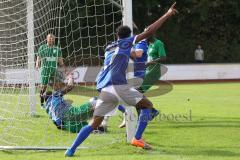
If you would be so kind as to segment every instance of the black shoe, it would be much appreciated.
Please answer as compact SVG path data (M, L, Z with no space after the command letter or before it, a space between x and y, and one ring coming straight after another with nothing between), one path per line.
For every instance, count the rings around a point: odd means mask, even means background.
M98 134L106 133L107 131L107 127L101 126L100 126L95 130L93 130L93 133Z

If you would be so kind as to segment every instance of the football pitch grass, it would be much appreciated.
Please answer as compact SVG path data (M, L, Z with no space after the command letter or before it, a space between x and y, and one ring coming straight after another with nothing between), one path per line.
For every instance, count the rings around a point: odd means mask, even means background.
M109 133L100 135L92 134L86 142L82 146L92 146L92 148L86 149L79 149L73 158L64 158L64 151L0 151L0 160L32 160L65 159L100 160L117 160L122 159L141 160L145 159L154 160L234 160L240 160L240 83L203 83L201 84L174 84L172 91L164 95L150 97L156 109L160 110L160 116L151 122L145 132L144 139L152 145L154 149L149 151L131 146L125 142L125 130L117 127L121 121L119 115L110 119ZM76 134L71 134L57 130L53 125L43 110L40 110L38 105L38 118L31 118L31 123L37 127L30 131L26 130L25 137L34 138L30 140L31 144L48 145L56 142L57 147L63 144L70 145L76 136ZM74 94L70 94L66 98L78 103L84 102L90 98L85 95L81 96ZM12 137L7 135L25 134L23 133L10 133L15 131L10 129L8 134L2 128L0 130L0 138L6 138L10 141L13 141ZM13 140L20 145L28 145L27 141L21 140ZM0 125L3 126L9 124L0 120ZM13 100L18 102L18 99ZM48 138L47 134L51 135Z

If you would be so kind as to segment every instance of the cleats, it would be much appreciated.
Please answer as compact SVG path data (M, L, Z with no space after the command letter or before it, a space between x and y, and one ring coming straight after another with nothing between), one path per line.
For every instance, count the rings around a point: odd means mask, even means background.
M65 153L65 157L71 157L75 154L74 153L72 150L68 149L67 149Z
M93 130L93 133L96 134L102 134L107 132L107 126L101 126L103 125L99 126L96 130Z
M131 143L131 145L142 148L148 150L152 149L152 147L148 144L146 142L145 143L143 139L136 140L138 139L134 138L133 139Z

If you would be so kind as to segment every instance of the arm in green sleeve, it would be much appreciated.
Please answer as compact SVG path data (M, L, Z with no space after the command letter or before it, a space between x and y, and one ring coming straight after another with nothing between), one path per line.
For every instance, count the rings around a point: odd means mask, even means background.
M164 45L159 39L157 43L158 49L158 53L159 57L166 57L166 53L165 50Z

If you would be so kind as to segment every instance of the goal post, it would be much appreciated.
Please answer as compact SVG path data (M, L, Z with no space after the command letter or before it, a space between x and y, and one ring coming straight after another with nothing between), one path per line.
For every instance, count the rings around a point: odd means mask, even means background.
M125 114L126 124L126 140L129 144L130 143L134 136L136 131L137 116L135 114L135 108L131 106L127 106ZM132 0L122 0L123 10L123 25L128 25L133 32L133 22L132 5Z
M132 31L133 29L133 22L132 7L132 0L122 0L123 10L123 25L125 25L129 26Z
M35 78L35 64L34 60L35 56L34 51L34 13L33 9L34 5L33 4L33 0L27 0L27 42L28 40L27 47L28 65L28 70L29 74L28 78L29 82L29 97L30 111L30 115L33 116L36 114L36 98L35 93L36 95Z
M132 28L131 7L132 5L130 0L85 0L81 1L77 0L20 0L8 1L2 0L0 3L0 97L0 149L35 150L55 150L64 149L72 143L76 135L65 131L58 130L47 115L45 110L41 110L38 97L39 95L37 86L40 82L39 71L35 70L35 54L40 46L45 42L47 34L51 33L56 36L56 43L61 49L65 63L68 68L76 68L77 72L84 72L86 67L100 67L102 63L99 56L109 42L116 40L116 28L122 24L127 25ZM84 144L83 148L87 148L103 146L124 140L117 134L110 134L95 136L93 140L89 140ZM69 99L73 99L74 103L79 105L86 102L91 97L86 97L86 95L96 96L92 90L88 91L81 88L83 86L76 86L76 87ZM127 110L129 117L127 115L127 139L128 143L135 132L135 123L132 116L134 112L133 107ZM82 83L83 75L79 73L82 77L76 79L78 83ZM110 132L117 132L117 130L113 130ZM85 90L89 94L84 94ZM85 85L83 88L89 86Z

